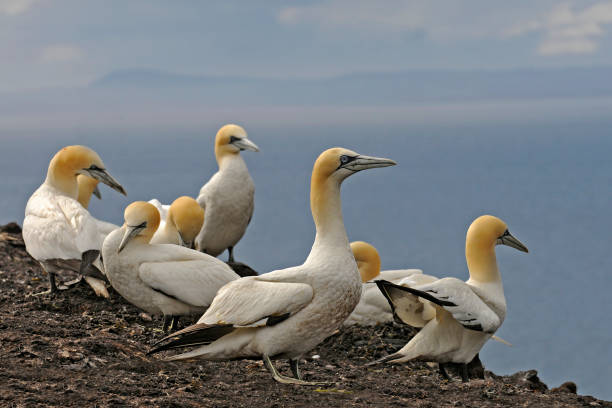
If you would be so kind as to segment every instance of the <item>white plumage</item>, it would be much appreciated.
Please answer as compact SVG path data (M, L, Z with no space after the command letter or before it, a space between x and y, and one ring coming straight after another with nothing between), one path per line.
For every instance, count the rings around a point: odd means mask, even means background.
M340 185L343 179L357 171L368 168L394 165L392 160L361 156L349 150L334 148L321 154L314 165L311 182L311 207L317 233L312 249L304 264L254 277L248 277L232 282L220 289L211 306L196 324L162 340L158 344L165 343L151 352L188 345L199 346L195 350L169 358L173 360L197 357L213 360L241 358L261 358L276 380L283 383L304 384L315 384L302 381L298 368L299 357L310 350L335 331L351 312L359 300L361 285L355 260L350 250L342 218L340 198ZM271 362L271 358L289 358L295 379L280 375Z
M38 261L49 274L52 292L56 290L54 276L59 270L56 260L71 260L80 261L83 253L89 250L100 250L104 239L112 224L97 220L77 201L77 174L84 174L103 182L125 195L124 189L107 173L99 156L92 150L83 146L68 146L59 151L51 161L45 182L32 194L26 206L23 230L23 236L27 251ZM94 288L97 294L109 297L103 285L96 284ZM91 277L86 277L88 283L92 283Z
M430 301L436 308L436 318L428 321L424 326L402 349L380 361L402 362L415 359L440 362L441 374L445 376L444 363L462 363L464 369L461 375L466 382L468 378L466 366L476 355L485 343L501 325L506 316L506 304L501 277L498 270L495 254L495 244L503 244L527 252L527 248L509 233L506 224L501 220L492 216L481 216L473 222L468 231L466 241L466 257L471 278L465 282L455 278L445 278L426 283L415 281L410 282L411 276L398 285L385 281L377 281L378 286L393 306L398 317L402 318L402 314L411 315L410 308L419 298Z
M248 139L245 131L242 127L235 125L225 125L218 131L215 141L215 155L220 168L202 188L196 200L204 210L206 215L203 227L196 239L196 249L211 255L217 256L227 249L229 250L229 261L233 262L233 248L244 234L253 214L254 206L254 185L245 163L240 154L242 150L258 151L258 147Z
M218 289L227 283L239 277L223 262L211 256L180 246L168 244L149 244L150 240L159 223L159 213L153 205L143 202L136 202L125 208L125 225L113 232L105 239L102 251L107 277L116 291L132 304L152 314L163 314L166 318L201 313L210 305Z

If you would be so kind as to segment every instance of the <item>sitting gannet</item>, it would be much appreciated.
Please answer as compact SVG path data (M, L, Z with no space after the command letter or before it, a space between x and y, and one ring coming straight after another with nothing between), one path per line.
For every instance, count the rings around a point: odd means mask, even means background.
M364 156L343 148L332 148L322 153L315 162L311 179L310 204L316 228L316 236L310 254L302 265L233 281L221 288L210 307L197 323L161 340L150 353L168 349L189 346L199 346L195 350L171 357L167 360L178 360L198 357L210 360L225 360L245 358L262 358L265 365L276 381L289 384L310 385L317 384L301 380L298 365L300 356L309 351L340 327L358 302L361 294L361 285L355 260L350 250L342 217L340 187L343 180L358 171L370 168L395 165L393 160ZM289 359L294 378L287 377L278 373L270 359Z
M164 315L164 331L172 319L172 328L176 325L179 316L203 313L212 301L219 288L231 281L240 278L224 262L206 254L176 245L166 244L150 244L150 240L158 227L160 220L160 213L152 204L140 201L129 204L124 213L125 224L107 236L102 247L102 255L104 260L106 275L114 289L131 303L149 313Z
M99 199L101 199L101 194L98 186L99 180L80 174L77 177L78 193L77 200L85 209L89 209L88 208L92 194L96 196Z
M163 243L179 245L189 248L193 248L193 243L195 238L201 230L204 220L204 212L200 205L192 198L187 196L183 196L176 199L170 206L164 217L160 210L160 215L161 219L159 227L151 239L150 244L159 244Z
M100 181L125 195L125 190L105 169L102 161L96 152L84 146L68 146L59 151L50 162L45 182L32 194L26 206L23 227L23 237L28 253L39 262L49 276L50 292L56 292L55 275L59 270L67 268L84 272L83 268L78 266L85 252L91 255L90 249L99 251L106 234L99 229L99 223L77 200L78 189L77 176L82 174ZM105 287L93 287L96 293L109 297ZM87 275L85 279L92 286L93 282Z
M506 305L501 277L497 266L495 246L501 244L509 246L524 252L528 252L527 248L510 234L505 223L498 218L489 215L485 215L476 219L468 229L466 240L466 258L470 276L469 280L465 282L455 278L443 278L430 283L407 286L398 285L385 281L377 281L378 287L389 301L397 316L401 318L404 304L413 305L415 296L425 299L436 305L436 318L431 320L401 349L397 352L377 361L397 363L415 359L440 362L440 372L445 378L449 378L443 366L447 363L458 363L462 365L462 380L468 382L467 365L476 355L487 341L501 325L506 315Z
M197 201L206 212L206 216L203 227L196 239L196 249L216 257L228 248L229 254L228 262L234 262L233 248L244 234L253 214L254 204L254 186L246 165L240 154L242 150L258 151L258 147L247 138L247 134L243 128L237 125L230 124L224 126L218 131L215 141L215 155L220 170L201 188Z
M361 299L349 317L344 321L344 326L359 325L370 326L393 321L393 314L389 303L375 284L371 280L375 278L382 279L394 283L398 283L403 279L413 276L424 283L438 279L423 274L420 269L391 270L380 271L380 257L375 247L368 243L361 241L357 241L350 244L354 256L357 263L363 284ZM435 314L435 310L426 299L422 302L417 297L414 307L414 315L412 320L413 324L415 319L423 319L430 320Z

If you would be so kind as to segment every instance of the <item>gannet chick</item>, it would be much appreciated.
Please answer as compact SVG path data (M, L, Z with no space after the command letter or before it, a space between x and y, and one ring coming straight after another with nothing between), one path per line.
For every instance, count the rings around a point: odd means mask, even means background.
M92 250L100 251L105 235L100 231L98 222L77 200L78 189L77 176L81 174L98 180L125 195L125 190L105 169L104 165L98 154L91 149L84 146L75 145L62 148L50 161L45 181L31 196L26 206L23 228L23 237L28 253L39 262L49 276L50 292L56 292L55 275L58 271L71 265L70 269L84 271L78 266L85 252ZM108 296L105 286L93 288L97 294ZM92 285L92 280L86 276L87 281Z
M112 232L104 241L102 252L107 277L115 290L131 303L151 314L164 314L164 331L168 328L171 319L174 327L179 316L203 313L211 303L218 289L227 283L239 277L224 262L206 254L176 245L166 244L150 244L150 241L160 222L160 214L152 204L140 201L129 204L124 213L125 222L122 227Z
M355 260L350 249L342 217L340 187L344 179L361 170L394 165L393 160L364 156L343 148L332 148L322 153L315 162L311 178L310 203L316 230L315 241L308 257L302 265L233 281L221 288L210 307L197 323L159 341L150 353L188 346L197 346L195 350L171 357L167 360L178 360L198 357L209 360L228 360L246 358L261 358L275 380L282 383L305 385L317 385L302 380L298 366L300 356L309 351L340 327L358 302L361 294L361 284ZM270 359L289 359L294 378L287 377L278 373Z
M245 163L241 156L239 151L247 150L255 152L259 151L258 147L248 139L246 131L238 125L230 124L224 126L218 131L215 141L215 154L219 169L201 189L197 200L201 207L205 210L206 216L203 227L196 239L196 249L213 256L217 256L227 249L229 253L228 262L234 262L233 248L244 234L253 214L254 204L254 185Z
M176 199L170 206L165 220L160 221L160 225L150 241L151 244L158 244L163 243L179 245L189 248L193 248L194 239L201 230L204 220L204 211L193 198L187 196L183 196Z
M82 174L77 175L78 195L77 200L85 209L89 209L88 208L92 194L96 196L99 199L101 199L101 194L99 190L98 185L99 181L93 178L86 176Z
M436 305L436 318L431 320L401 349L397 352L377 361L398 363L416 359L440 362L440 372L444 377L449 378L444 368L445 363L458 363L462 365L462 380L468 382L467 365L476 355L487 341L501 325L506 316L506 304L501 277L497 265L495 250L496 245L506 245L527 253L527 248L509 232L506 224L497 217L485 215L476 219L468 229L466 240L466 257L470 278L466 282L450 277L437 280L431 283L408 286L397 285L386 281L377 281L377 285L395 310L397 315L401 317L402 304L412 304L416 296L428 300Z
M424 282L428 279L435 280L437 279L423 274L421 270L417 269L393 270L380 271L381 260L376 248L370 244L362 241L356 241L349 244L357 263L363 284L361 299L349 317L344 321L344 326L359 325L370 326L393 321L393 315L390 305L375 284L371 281L375 278L383 279L394 283L398 283L405 278L414 276ZM426 301L420 302L417 298L413 310L414 317L410 320L413 324L417 318L430 320L435 314L435 309ZM422 327L424 324L416 327Z

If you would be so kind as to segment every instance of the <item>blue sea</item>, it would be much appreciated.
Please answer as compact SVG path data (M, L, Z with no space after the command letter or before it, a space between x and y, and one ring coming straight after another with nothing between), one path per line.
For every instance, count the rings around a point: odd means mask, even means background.
M465 232L472 220L482 214L494 214L507 222L512 233L529 247L528 255L505 246L497 249L499 267L502 274L508 306L507 318L497 335L512 343L512 348L491 340L480 354L485 367L500 375L536 368L544 382L553 387L569 380L577 382L579 392L612 401L612 300L612 119L582 120L573 117L538 121L529 116L497 124L493 121L439 124L434 120L403 124L370 123L358 127L325 123L267 125L265 120L244 124L252 140L260 146L260 153L243 152L256 186L256 203L253 221L235 251L236 258L263 272L303 263L311 247L315 231L309 209L309 180L314 158L327 147L344 146L361 153L392 158L398 166L358 173L345 181L342 193L344 219L350 240L370 241L380 251L383 269L420 268L433 275L468 278L464 255ZM59 148L68 144L86 144L98 151L111 173L127 188L128 199L103 186L101 202L93 197L90 210L96 217L121 225L124 207L131 201L157 198L167 204L180 195L196 196L202 184L217 170L211 145L219 123L209 123L200 129L169 131L67 129L62 132L3 133L0 137L0 223L23 220L23 210L28 197L44 179L48 161Z

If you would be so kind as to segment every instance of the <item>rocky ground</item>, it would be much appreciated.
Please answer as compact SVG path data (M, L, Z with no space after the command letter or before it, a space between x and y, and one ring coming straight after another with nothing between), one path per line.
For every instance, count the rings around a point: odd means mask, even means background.
M15 407L48 406L181 406L232 407L339 406L480 407L519 406L542 407L612 407L612 403L577 394L572 382L552 391L539 381L535 369L510 376L497 376L487 371L484 379L474 379L465 385L456 376L451 382L440 379L436 368L423 363L363 367L366 363L398 349L413 333L411 329L395 324L366 328L343 329L308 354L301 365L305 379L330 382L328 386L314 387L287 386L275 383L259 361L165 363L158 357L145 354L150 345L162 336L160 319L142 313L112 291L110 301L95 297L87 286L81 285L55 296L30 296L47 289L47 280L39 266L25 251L18 226L0 226L0 406ZM287 363L278 363L280 370L289 373Z

